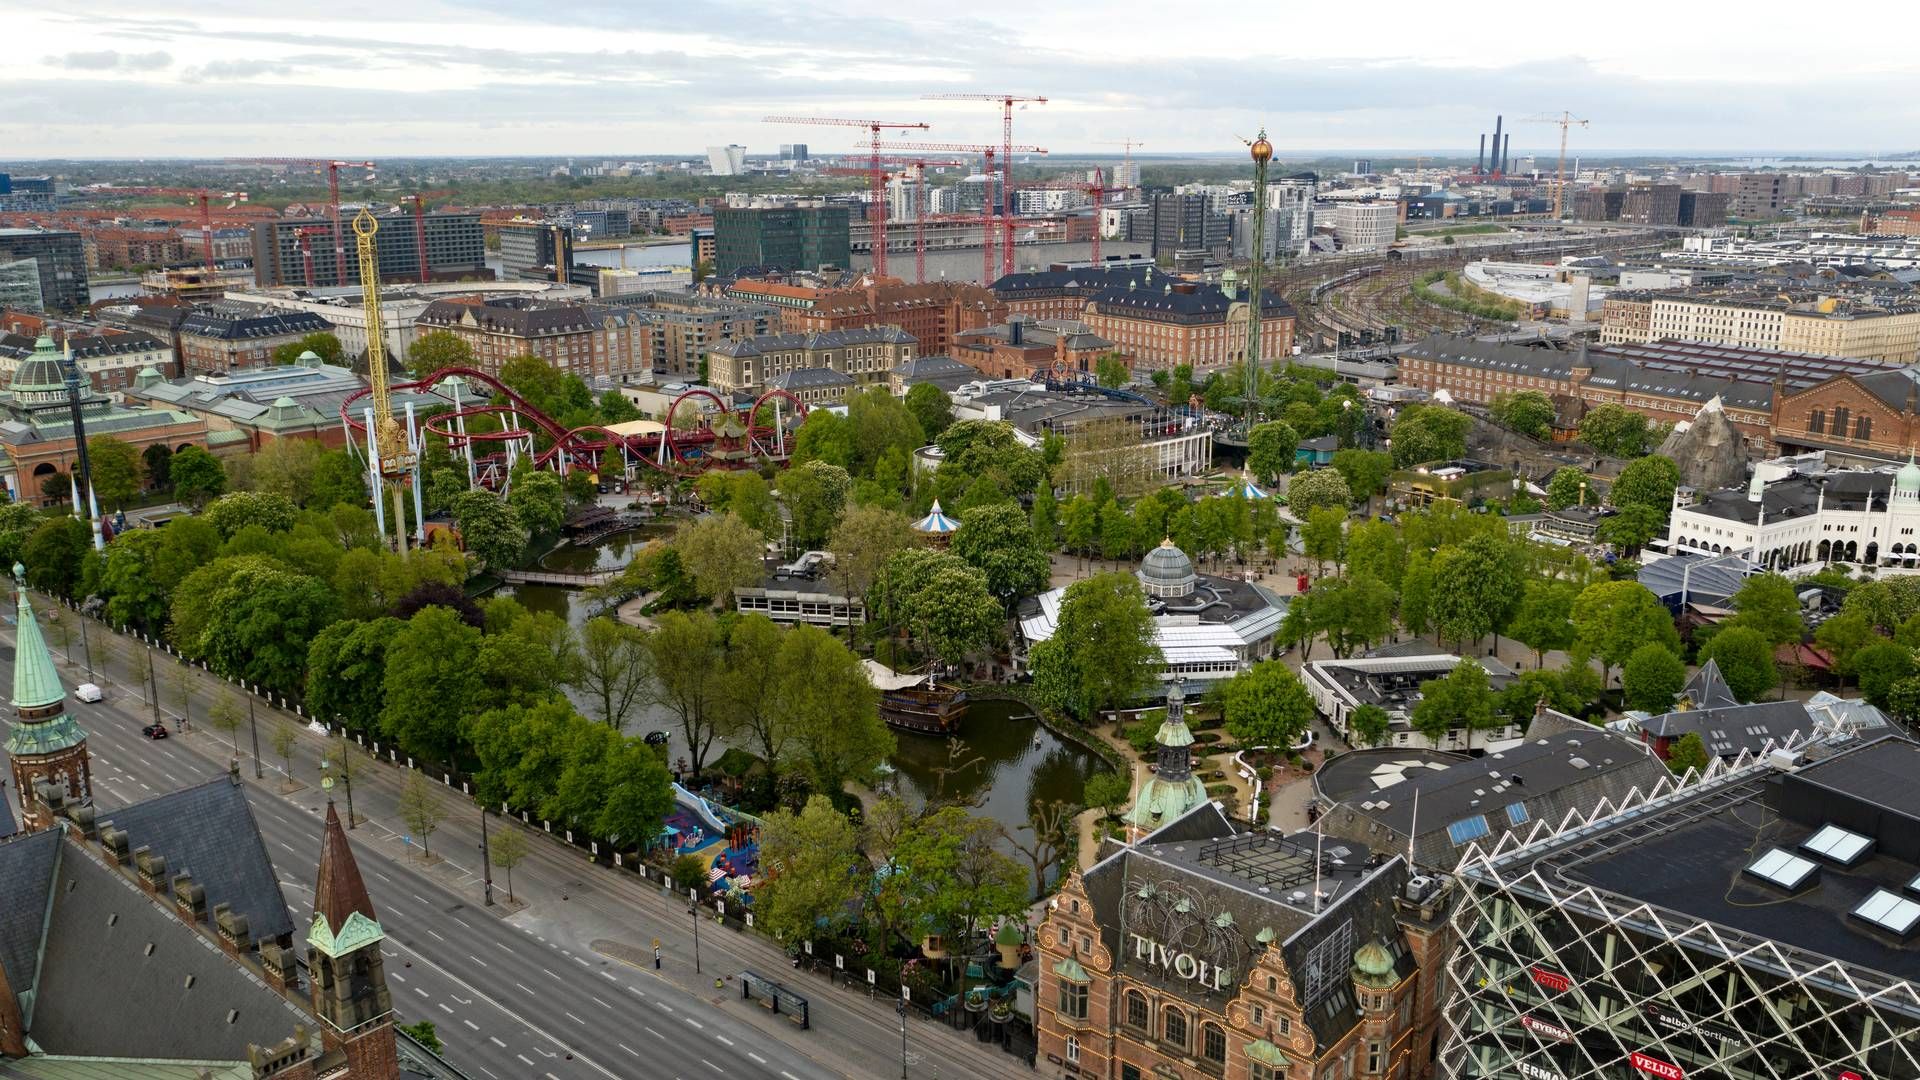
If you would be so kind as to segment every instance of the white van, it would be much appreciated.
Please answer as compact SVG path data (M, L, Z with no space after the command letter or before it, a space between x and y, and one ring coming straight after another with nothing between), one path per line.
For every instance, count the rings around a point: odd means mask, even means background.
M84 683L75 688L75 696L81 701L89 703L97 703L102 701L104 696L102 689L97 685L90 683Z

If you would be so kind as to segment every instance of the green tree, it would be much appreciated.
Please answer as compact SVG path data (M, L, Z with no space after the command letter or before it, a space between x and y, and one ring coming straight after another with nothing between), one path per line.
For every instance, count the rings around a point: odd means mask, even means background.
M1650 643L1632 650L1623 666L1622 682L1624 702L1627 708L1640 710L1657 715L1671 710L1676 697L1687 680L1686 665L1665 645Z
M558 476L550 472L536 471L520 477L513 482L507 496L507 502L521 529L532 535L552 535L559 532L566 519L566 495L564 483Z
M1352 494L1345 480L1336 469L1318 469L1296 476L1288 486L1287 495L1288 502L1295 515L1307 520L1317 509L1337 510L1344 518L1352 502Z
M1600 454L1618 458L1639 458L1651 450L1652 434L1645 416L1621 405L1606 403L1589 410L1582 419L1579 430L1581 439Z
M305 678L309 642L337 616L336 601L325 583L313 577L277 569L254 567L239 570L210 599L210 615L198 650L216 671L284 692L297 690Z
M776 486L791 516L794 542L805 549L817 549L823 547L845 507L852 485L847 469L815 459L790 468L779 475Z
M1155 637L1154 622L1137 579L1131 574L1111 571L1070 584L1062 600L1055 634L1032 653L1035 689L1049 707L1086 719L1103 710L1116 709L1144 695L1154 684L1163 661Z
M1858 673L1857 658L1862 651L1872 644L1884 640L1875 632L1866 617L1859 613L1842 613L1823 622L1814 633L1814 642L1833 657L1833 673L1843 680Z
M769 771L778 771L785 762L790 727L779 705L779 682L782 677L780 648L786 631L762 614L750 613L733 620L727 631L726 657L717 698L716 723L723 738L735 746L752 744Z
M1402 625L1409 634L1422 635L1432 629L1433 568L1431 555L1427 552L1415 550L1408 556L1406 568L1401 580L1400 617Z
M1335 451L1330 466L1344 478L1351 493L1368 502L1376 495L1384 492L1387 479L1392 470L1392 457L1386 452L1351 448Z
M412 838L417 838L425 858L431 861L430 838L447 816L445 803L438 788L420 771L409 769L398 803L398 811Z
M1103 769L1089 776L1083 785L1082 802L1087 806L1100 809L1106 817L1111 818L1121 806L1125 804L1131 795L1131 779L1126 773Z
M1465 454L1466 438L1472 423L1466 415L1440 405L1413 404L1402 408L1391 428L1391 455L1395 468L1406 468L1422 463L1461 457Z
M1340 563L1345 553L1345 535L1346 515L1344 509L1322 508L1309 514L1301 531L1302 544L1306 555L1314 559L1319 573L1324 574L1327 562Z
M284 723L274 723L271 739L271 743L274 754L282 759L284 776L290 784L293 779L293 768L292 759L299 745L298 730L291 725Z
M828 549L833 555L833 576L848 597L865 597L895 554L912 546L918 541L910 520L898 511L873 506L854 506L847 511L829 537Z
M407 367L415 378L424 378L441 369L474 366L473 350L464 339L448 331L436 330L419 335L407 349L406 359Z
M641 631L604 616L588 620L579 630L578 662L571 671L571 684L597 706L600 721L617 731L623 730L628 720L644 702L651 683L651 654Z
M463 721L482 701L483 686L478 666L482 632L466 624L452 609L436 605L423 608L394 633L385 650L384 701L380 722L382 731L411 756L437 762L452 761L461 744Z
M384 687L387 646L405 624L391 617L370 620L344 619L333 623L315 635L308 648L305 694L309 714L324 720L340 720L354 732L375 734L385 701Z
M229 539L247 525L258 525L271 533L288 532L294 527L299 509L291 499L283 495L250 491L235 491L213 500L205 510L204 517L220 534L223 539Z
M494 571L509 569L518 564L524 556L528 539L527 532L508 503L493 493L483 490L463 492L452 499L451 510L466 551L478 556Z
M95 494L104 513L125 506L140 494L145 480L144 463L139 453L130 445L109 435L95 435L88 438L91 479Z
M1542 666L1545 651L1568 649L1574 643L1575 631L1571 618L1574 603L1579 591L1569 582L1535 579L1526 582L1519 606L1507 628L1508 634L1535 652L1537 669Z
M274 349L273 358L275 363L284 366L297 365L302 354L311 351L325 363L338 366L344 360L344 350L336 335L326 330L305 335L300 340L282 345Z
M953 561L934 568L909 601L911 613L909 625L912 638L946 664L958 666L968 656L1000 644L1005 637L1006 615L999 601L989 591L986 576L978 569Z
M1029 522L1017 506L1011 503L971 509L962 516L962 523L951 543L951 552L985 574L990 592L1009 608L1022 597L1036 594L1046 588L1050 571L1049 558L1034 537Z
M1461 546L1441 548L1434 556L1430 616L1440 638L1464 649L1467 645L1504 628L1520 602L1523 583L1510 544L1487 535L1474 537Z
M528 843L522 830L511 823L503 827L496 826L490 837L488 856L490 863L504 872L509 903L515 902L512 880L513 869L523 861L528 851Z
M237 731L245 716L232 692L223 692L209 711L206 722L217 730L228 734L232 744L232 752L237 759L239 752Z
M648 635L647 644L652 655L655 700L678 720L690 756L691 774L698 779L716 735L725 683L726 652L724 635L717 621L708 613L669 611L658 617L656 629Z
M1575 645L1603 662L1603 681L1611 678L1611 669L1623 665L1634 649L1649 643L1661 644L1677 654L1679 650L1678 635L1669 612L1650 591L1636 581L1607 581L1588 586L1575 599L1571 615L1575 633Z
M1300 438L1292 427L1281 421L1270 421L1254 425L1248 436L1247 465L1255 475L1270 484L1279 474L1292 471Z
M1546 507L1551 510L1560 510L1580 503L1583 498L1592 499L1586 475L1574 466L1563 466L1552 474L1546 487Z
M1346 658L1359 649L1385 639L1392 630L1393 594L1386 585L1373 577L1356 574L1320 580L1309 592L1296 596L1288 607L1281 633L1287 641L1304 644L1303 659L1310 655L1312 638L1324 636L1336 658Z
M29 503L0 500L0 570L9 570L16 563L21 562L21 555L28 537L47 519Z
M1229 734L1244 746L1283 748L1292 746L1308 728L1315 714L1313 699L1298 677L1280 660L1261 661L1231 678L1221 687L1223 714Z
M151 443L141 451L142 471L152 489L159 490L168 488L170 484L172 449L166 443Z
M1421 700L1416 704L1410 719L1413 728L1430 739L1437 750L1443 737L1453 730L1464 730L1467 750L1471 750L1473 732L1497 727L1499 722L1485 668L1474 659L1461 659L1445 677L1425 681L1420 686Z
M1663 523L1670 508L1679 479L1678 468L1669 458L1647 455L1630 462L1615 481L1608 494L1609 502L1617 508L1639 505L1655 509L1660 515Z
M730 603L735 590L760 583L765 579L764 537L733 513L720 516L707 516L683 522L676 530L671 542L687 572L692 575L700 593L724 604Z
M1096 380L1101 387L1116 388L1125 385L1132 375L1122 354L1110 351L1101 355L1096 362Z
M369 500L365 471L347 450L328 451L315 462L309 480L307 507L326 511L342 503L364 510ZM465 485L464 472L451 473L462 489ZM441 507L429 504L430 512Z
M1750 627L1729 626L1722 628L1700 652L1700 663L1712 660L1717 664L1731 692L1742 702L1753 702L1779 682L1774 657L1774 645L1761 632Z
M434 1054L440 1054L443 1049L443 1042L438 1038L435 1024L429 1020L421 1020L411 1024L401 1026L400 1030Z
M1677 775L1682 775L1689 769L1704 770L1711 762L1701 736L1696 732L1689 732L1669 747L1669 754L1667 764L1670 770Z
M209 501L222 495L227 490L227 478L224 467L218 458L197 446L185 446L171 456L167 477L175 498L197 509L204 507Z
M135 624L150 634L163 629L170 602L171 589L178 581L163 581L161 566L167 537L162 531L138 529L121 534L107 547L101 583L108 596L107 613L109 621L117 625Z
M952 424L935 440L943 455L936 478L945 490L954 490L979 478L990 478L999 490L1012 496L1033 492L1046 477L1047 466L1042 453L1021 444L1007 421L964 420Z
M768 483L755 471L716 471L703 474L695 485L695 490L706 509L716 515L735 513L750 526L766 535L779 535L779 517Z
M936 440L953 422L951 400L945 391L931 383L921 383L910 388L905 397L905 405L921 426L926 438Z
M878 693L851 649L821 628L801 623L788 630L780 643L775 707L789 730L792 748L811 776L815 790L837 797L848 780L864 780L894 751L894 737L878 716Z
M1805 635L1805 626L1798 594L1793 583L1779 573L1766 573L1748 577L1732 597L1730 603L1737 613L1726 625L1750 627L1758 632L1773 645L1799 643Z
M798 813L782 809L767 815L761 830L761 858L782 869L757 890L754 904L755 924L785 942L800 942L834 931L846 923L860 885L862 865L857 828L826 796L815 794Z
M1634 503L1617 508L1615 513L1603 519L1597 531L1598 538L1632 555L1647 543L1663 534L1665 527L1663 513L1651 506Z
M1488 411L1494 420L1511 430L1540 439L1549 437L1556 412L1550 399L1541 392L1528 390L1511 393L1496 393Z
M1361 747L1376 747L1384 744L1389 734L1391 717L1383 708L1376 704L1366 703L1354 710L1349 717L1349 725L1353 736Z

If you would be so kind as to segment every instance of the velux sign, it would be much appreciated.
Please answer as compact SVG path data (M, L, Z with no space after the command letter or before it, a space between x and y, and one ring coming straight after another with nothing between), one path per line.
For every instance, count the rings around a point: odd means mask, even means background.
M1684 1071L1680 1066L1650 1056L1641 1052L1635 1051L1630 1056L1630 1064L1639 1071L1664 1080L1686 1080Z

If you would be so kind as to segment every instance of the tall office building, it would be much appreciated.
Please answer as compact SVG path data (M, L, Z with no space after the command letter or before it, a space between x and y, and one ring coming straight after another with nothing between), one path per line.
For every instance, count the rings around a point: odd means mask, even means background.
M87 306L91 299L82 237L78 232L25 228L0 228L0 263L31 258L36 264L42 309L53 311L76 311Z
M807 162L809 155L808 144L780 144L779 149L779 155L782 160L793 162Z
M310 254L313 287L360 284L357 240L348 221L342 220L345 278L340 277L331 222L325 219L285 219L257 224L252 235L255 284L266 286L308 286L307 266ZM478 212L437 212L423 217L429 277L444 280L487 276L484 241ZM421 264L418 227L411 213L380 213L374 242L382 281L418 281ZM302 249L303 230L307 250Z
M1152 232L1152 253L1155 257L1172 256L1180 252L1204 251L1228 242L1228 226L1225 216L1211 209L1209 196L1204 193L1154 195L1151 204Z
M10 261L0 261L0 310L39 312L44 310L37 261L31 258L23 258Z
M851 260L849 208L845 203L770 207L716 207L714 216L715 274L725 276L745 267L776 267L788 270L814 270L826 264L845 268Z
M730 176L739 175L744 172L744 163L745 147L734 143L722 146L708 146L707 151L711 176Z

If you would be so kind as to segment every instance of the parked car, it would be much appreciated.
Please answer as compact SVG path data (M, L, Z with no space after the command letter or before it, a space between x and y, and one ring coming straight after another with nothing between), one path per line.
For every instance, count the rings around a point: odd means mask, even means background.
M140 729L145 737L155 740L169 738L169 731L163 723L148 724Z
M104 693L100 687L91 683L83 683L75 688L75 695L81 702L96 703L103 701Z

